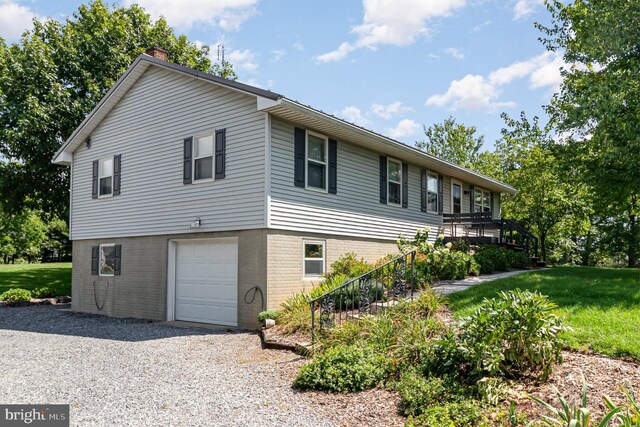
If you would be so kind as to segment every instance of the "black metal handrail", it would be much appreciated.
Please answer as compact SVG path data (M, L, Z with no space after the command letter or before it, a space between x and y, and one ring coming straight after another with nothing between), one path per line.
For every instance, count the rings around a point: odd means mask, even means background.
M363 315L375 313L395 305L400 298L412 298L415 287L415 258L416 252L415 250L395 258L376 268L358 277L349 280L337 287L310 301L312 341L315 336L316 328L320 331L333 326L349 319L356 319Z

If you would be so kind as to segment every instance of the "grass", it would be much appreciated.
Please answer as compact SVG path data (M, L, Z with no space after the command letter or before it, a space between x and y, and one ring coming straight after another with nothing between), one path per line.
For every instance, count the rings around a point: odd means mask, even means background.
M31 290L40 287L46 286L55 291L56 295L71 295L71 263L48 263L44 264L0 264L0 294L12 288L21 288Z
M628 356L640 362L640 269L617 269L570 267L561 267L556 269L533 272L489 282L460 292L449 295L450 306L458 318L472 313L482 302L483 298L494 298L499 291L519 288L538 291L558 305L557 311L573 329L563 335L564 342L570 347L581 350L588 349L614 357Z

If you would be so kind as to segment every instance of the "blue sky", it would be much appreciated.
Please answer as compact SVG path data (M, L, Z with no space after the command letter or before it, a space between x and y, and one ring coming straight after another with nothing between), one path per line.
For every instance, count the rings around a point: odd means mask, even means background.
M533 22L549 23L549 15L541 0L375 0L354 1L334 0L313 1L275 0L139 0L139 4L155 17L163 15L178 33L184 33L192 40L212 46L212 58L216 59L216 46L224 43L226 59L234 65L241 81L268 89L410 144L424 137L422 126L440 122L450 115L466 125L475 125L485 137L485 149L492 149L503 125L501 111L516 117L524 109L529 117L537 115L547 122L543 109L560 83L561 56L546 51L538 39L540 35ZM82 1L0 0L0 35L10 42L17 40L32 18L49 16L59 20L71 15Z

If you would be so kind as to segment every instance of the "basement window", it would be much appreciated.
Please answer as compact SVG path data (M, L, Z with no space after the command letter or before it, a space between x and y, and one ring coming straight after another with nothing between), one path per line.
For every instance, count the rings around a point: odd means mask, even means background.
M114 276L115 268L115 244L101 244L99 248L99 276Z
M325 241L303 241L303 278L319 278L325 273Z

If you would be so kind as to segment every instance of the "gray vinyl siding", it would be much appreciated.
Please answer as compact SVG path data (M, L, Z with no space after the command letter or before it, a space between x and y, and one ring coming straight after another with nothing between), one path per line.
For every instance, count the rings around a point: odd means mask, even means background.
M417 229L429 226L433 229L430 237L434 238L442 230L442 220L439 215L423 213L420 207L420 169L416 166L409 164L409 187L408 208L383 204L379 201L379 153L356 146L346 141L339 140L337 148L337 194L326 194L294 186L294 126L273 117L271 137L271 181L270 228L394 240L401 234L412 236ZM451 194L445 183L445 208Z
M128 236L158 235L193 232L187 226L199 216L203 224L198 232L265 228L264 170L265 166L265 114L256 110L256 98L178 73L151 67L128 92L93 132L89 150L83 144L74 153L71 209L73 213L71 232L72 239L83 239ZM226 127L226 176L223 180L183 185L183 138L207 134ZM121 194L112 198L92 199L91 194L92 161L118 154L122 155Z

